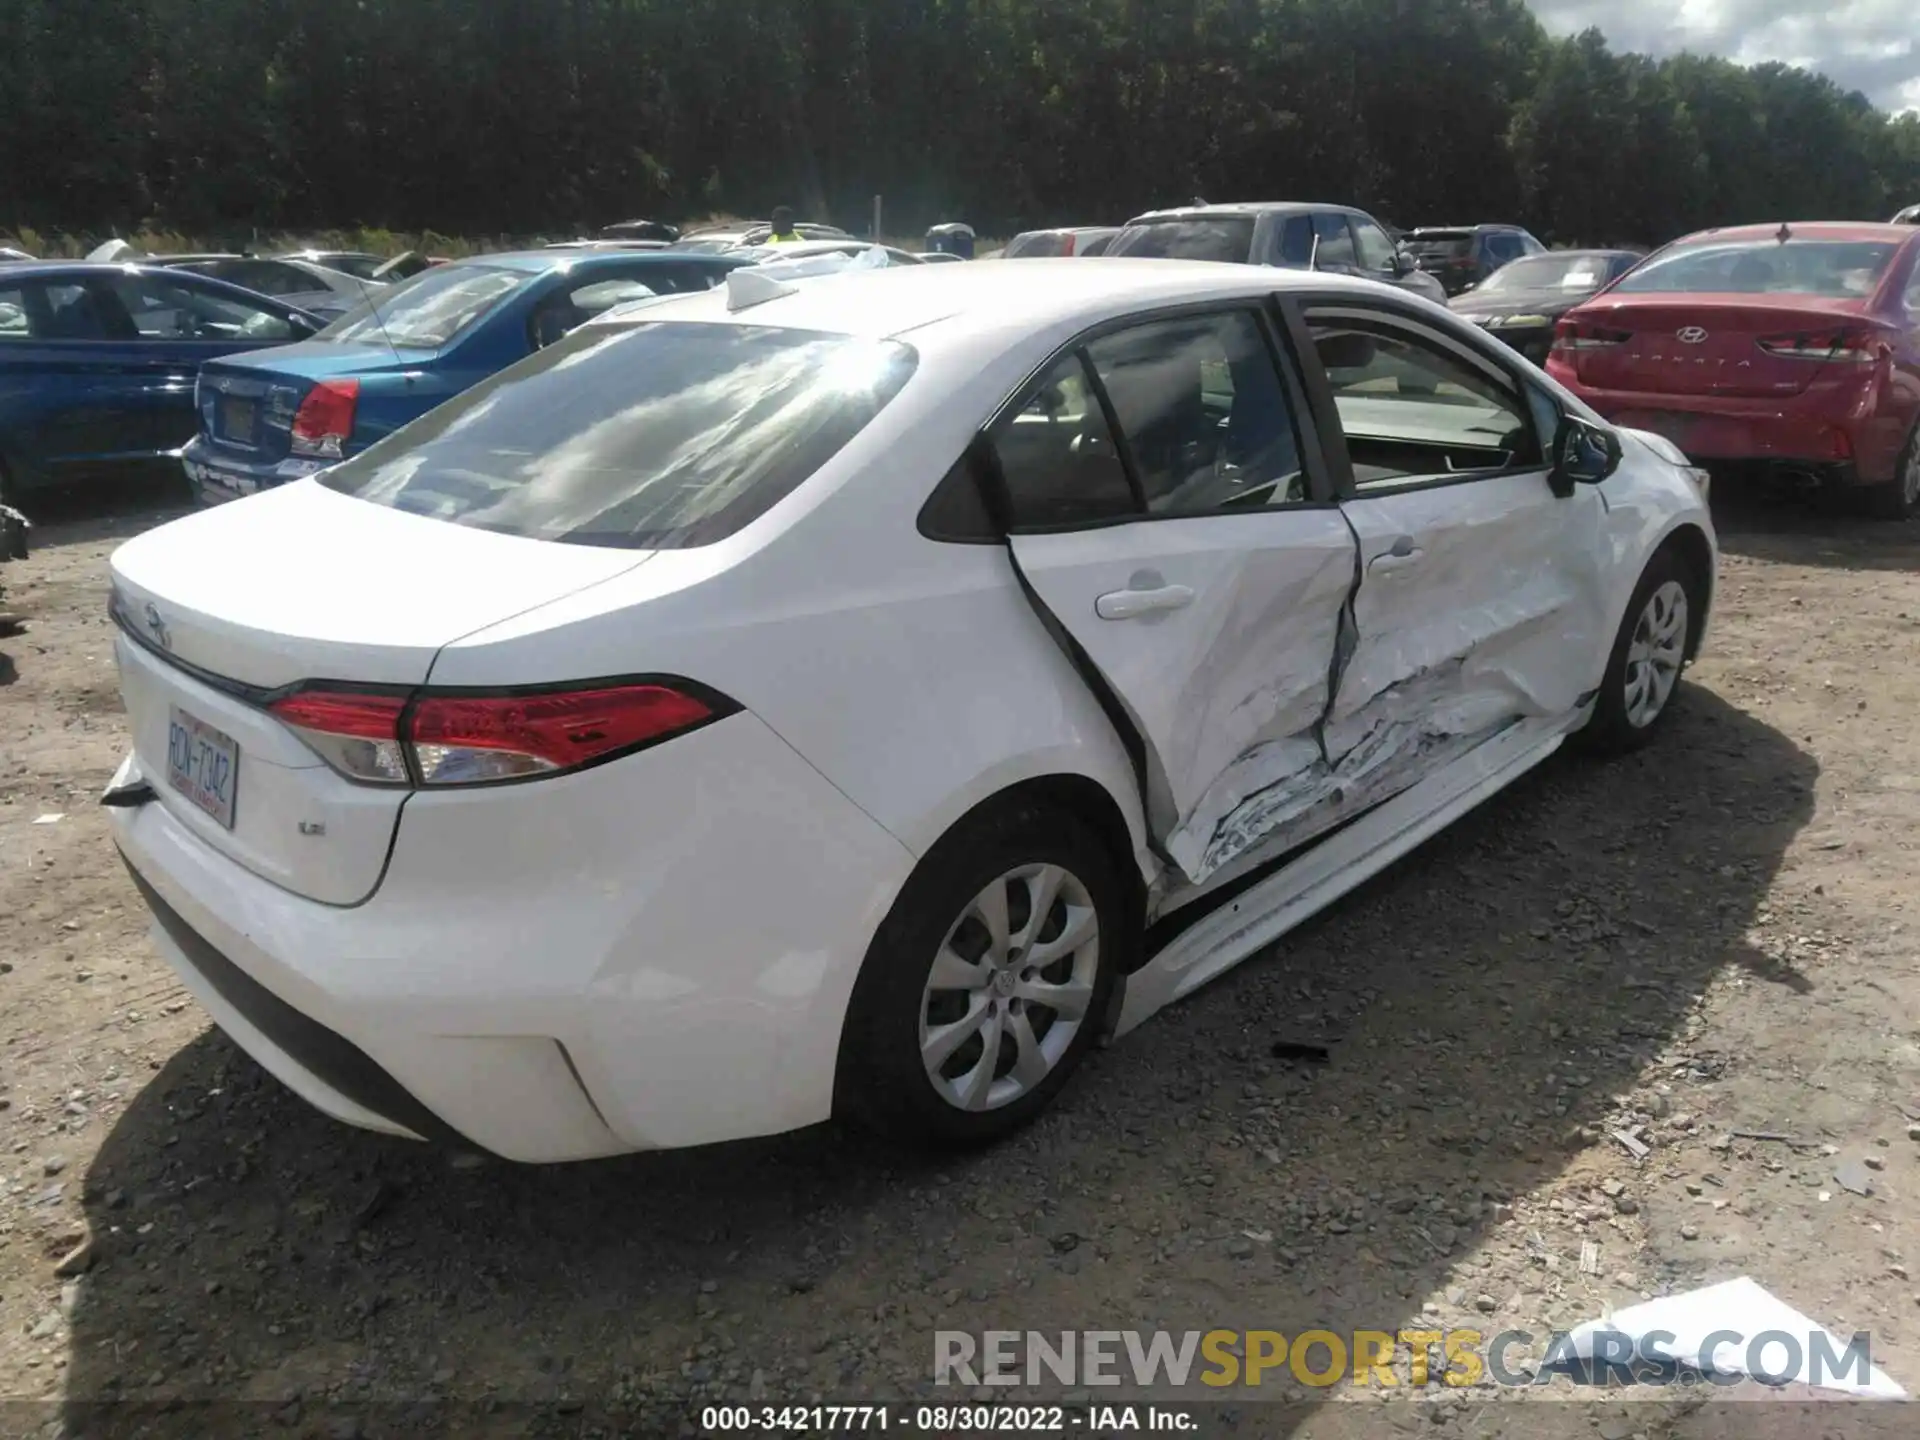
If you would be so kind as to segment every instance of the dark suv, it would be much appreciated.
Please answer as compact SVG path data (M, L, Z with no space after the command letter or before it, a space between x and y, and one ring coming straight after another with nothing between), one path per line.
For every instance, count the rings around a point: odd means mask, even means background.
M1106 252L1113 257L1181 258L1271 265L1372 278L1442 302L1446 295L1435 278L1420 273L1398 249L1384 228L1367 213L1344 206L1289 202L1229 204L1150 212L1129 221Z
M1546 252L1546 247L1527 231L1512 225L1483 224L1451 227L1418 227L1405 233L1400 242L1420 269L1438 278L1449 297L1477 284L1509 261Z

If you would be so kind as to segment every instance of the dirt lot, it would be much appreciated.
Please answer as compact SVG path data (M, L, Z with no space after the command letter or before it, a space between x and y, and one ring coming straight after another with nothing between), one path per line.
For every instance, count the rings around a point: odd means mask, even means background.
M1060 1109L1016 1144L954 1164L906 1161L829 1130L722 1149L544 1170L478 1164L338 1127L310 1111L225 1042L157 961L94 800L124 747L103 604L105 555L159 512L126 505L41 526L35 558L0 575L32 629L0 644L0 1390L0 1432L66 1420L67 1434L98 1433L114 1416L84 1401L149 1400L148 1433L377 1434L432 1422L431 1403L482 1401L529 1433L596 1433L677 1434L701 1399L925 1396L935 1328L1243 1328L1564 1327L1648 1296L1746 1273L1842 1335L1869 1329L1882 1368L1920 1390L1920 886L1920 527L1877 527L1782 504L1724 507L1724 582L1709 648L1661 745L1611 768L1558 759L1281 945L1094 1060ZM1714 1412L1673 1404L1631 1412L1580 1406L1581 1433L1706 1435ZM1363 1413L1480 1435L1506 1402L1462 1394ZM1248 1406L1212 1418L1237 1433L1325 1434L1330 1414ZM1332 1063L1310 1069L1271 1057L1276 1039L1327 1042ZM1854 1158L1871 1165L1865 1197L1832 1178ZM83 1274L55 1273L85 1233L94 1249ZM1636 1124L1651 1153L1638 1161L1608 1132ZM258 1405L198 1410L190 1401L238 1394ZM1582 1241L1598 1245L1599 1274L1580 1272Z

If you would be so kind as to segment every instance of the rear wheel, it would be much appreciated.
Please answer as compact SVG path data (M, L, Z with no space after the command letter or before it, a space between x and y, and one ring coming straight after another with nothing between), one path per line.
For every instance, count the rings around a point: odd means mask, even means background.
M1609 659L1595 711L1580 737L1587 747L1601 753L1624 753L1650 742L1670 710L1686 660L1693 625L1703 603L1700 580L1678 552L1670 548L1657 553L1644 572L1629 603Z
M1111 993L1125 912L1109 852L1094 831L1066 811L1018 802L967 819L927 853L869 948L850 1008L836 1077L836 1112L906 1144L952 1147L988 1144L1029 1123L1055 1098L1092 1044Z
M1917 424L1902 453L1893 480L1867 488L1861 493L1867 513L1877 518L1895 521L1907 520L1920 510L1920 424Z

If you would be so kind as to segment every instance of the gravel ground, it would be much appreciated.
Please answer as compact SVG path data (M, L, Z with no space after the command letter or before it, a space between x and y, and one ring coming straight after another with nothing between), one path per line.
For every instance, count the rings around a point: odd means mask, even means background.
M1611 767L1558 758L1274 949L1092 1060L1057 1111L1013 1144L957 1162L908 1160L827 1128L766 1142L544 1170L480 1163L342 1128L310 1111L219 1036L155 957L94 799L125 745L104 614L104 556L165 513L122 496L110 510L44 522L34 558L0 574L31 630L0 643L0 1389L0 1431L64 1422L68 1434L105 1433L136 1415L147 1434L378 1434L445 1421L532 1434L680 1434L703 1400L926 1397L935 1328L1556 1328L1671 1290L1746 1273L1841 1335L1867 1328L1882 1368L1920 1389L1920 981L1913 930L1920 778L1920 527L1883 527L1785 505L1722 506L1726 560L1714 636L1660 745ZM1208 1420L1235 1433L1331 1434L1353 1415L1477 1435L1513 1398L1460 1392L1432 1403L1296 1411L1250 1404ZM1749 1434L1679 1401L1616 1415L1581 1404L1579 1434ZM1324 1066L1273 1059L1278 1040L1328 1044ZM1873 1193L1852 1194L1833 1173L1857 1159Z

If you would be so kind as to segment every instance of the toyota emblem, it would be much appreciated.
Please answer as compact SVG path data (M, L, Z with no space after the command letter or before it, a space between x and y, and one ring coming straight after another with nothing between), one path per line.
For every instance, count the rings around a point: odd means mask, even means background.
M172 638L162 615L153 603L148 602L145 607L145 616L148 628L156 642L165 650L172 651Z
M1708 331L1695 325L1682 328L1676 332L1676 339L1685 344L1696 345L1705 341L1708 337Z

